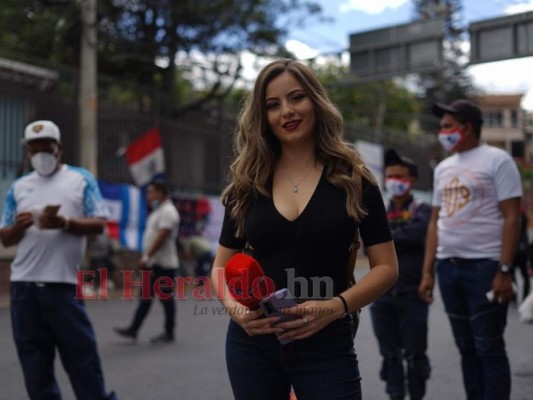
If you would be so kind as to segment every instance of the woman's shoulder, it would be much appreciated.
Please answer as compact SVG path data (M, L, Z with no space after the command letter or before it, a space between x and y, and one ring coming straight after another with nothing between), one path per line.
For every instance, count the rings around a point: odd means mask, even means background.
M363 192L363 193L370 190L371 191L375 191L380 192L380 190L379 186L375 180L371 180L368 178L362 175L361 180L361 184Z

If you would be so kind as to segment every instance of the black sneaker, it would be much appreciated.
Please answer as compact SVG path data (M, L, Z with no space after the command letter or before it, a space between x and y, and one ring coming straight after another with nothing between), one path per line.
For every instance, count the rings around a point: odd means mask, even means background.
M137 337L137 331L135 331L129 328L114 328L115 332L121 336L128 338L134 339L134 341Z
M152 338L150 341L152 344L167 343L174 342L175 339L173 334L165 333L163 333L159 335Z

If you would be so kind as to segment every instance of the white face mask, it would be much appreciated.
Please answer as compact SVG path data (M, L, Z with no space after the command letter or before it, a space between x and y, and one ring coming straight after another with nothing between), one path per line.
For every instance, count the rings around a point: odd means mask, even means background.
M32 166L37 173L42 176L48 176L52 174L56 170L58 163L58 159L57 161L56 155L46 152L38 152L33 155L30 160Z
M385 181L385 186L387 191L394 197L400 197L406 194L411 188L411 184L409 181L400 179L392 178L387 178Z

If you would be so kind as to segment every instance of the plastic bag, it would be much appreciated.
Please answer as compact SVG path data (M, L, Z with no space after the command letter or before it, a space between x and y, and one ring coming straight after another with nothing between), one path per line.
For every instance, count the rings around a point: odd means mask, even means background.
M518 309L519 314L520 316L520 320L525 323L533 323L533 292L528 295L520 305Z

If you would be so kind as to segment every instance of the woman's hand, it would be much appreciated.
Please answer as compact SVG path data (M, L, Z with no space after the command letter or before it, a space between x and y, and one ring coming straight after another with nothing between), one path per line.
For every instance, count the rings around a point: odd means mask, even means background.
M230 308L227 308L228 313L232 319L242 327L246 331L249 336L263 335L268 334L279 334L285 330L274 325L279 321L279 317L275 317L263 318L263 313L261 309L251 310L249 308L237 303L236 305Z
M275 325L278 328L282 328L284 333L278 336L281 339L303 339L311 336L324 328L335 320L341 318L344 314L344 307L340 299L335 298L323 301L310 301L300 304L295 307L288 308L281 310L284 314L295 315L301 317L292 321L282 322Z

